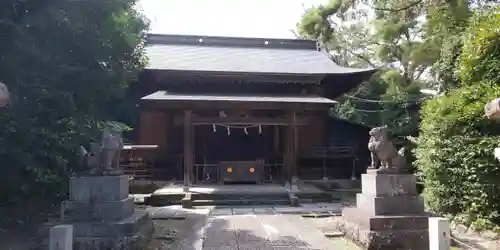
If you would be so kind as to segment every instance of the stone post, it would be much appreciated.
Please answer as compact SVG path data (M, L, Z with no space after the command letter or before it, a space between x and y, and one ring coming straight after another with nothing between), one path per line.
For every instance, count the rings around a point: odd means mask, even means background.
M72 225L60 225L50 228L49 250L73 250L73 246L74 228Z
M429 250L449 250L451 246L450 225L449 221L447 219L439 217L429 218Z

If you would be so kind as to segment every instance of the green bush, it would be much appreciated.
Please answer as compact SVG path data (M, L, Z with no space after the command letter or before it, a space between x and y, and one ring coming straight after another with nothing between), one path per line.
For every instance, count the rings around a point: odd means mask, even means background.
M497 11L476 13L464 38L463 52L460 58L460 65L461 87L450 92L444 96L427 102L422 106L421 115L420 133L415 151L418 170L420 176L425 186L424 195L429 210L458 219L463 223L474 226L478 229L500 228L500 163L493 157L493 149L500 146L500 122L487 119L484 115L484 105L489 101L500 97L500 16Z

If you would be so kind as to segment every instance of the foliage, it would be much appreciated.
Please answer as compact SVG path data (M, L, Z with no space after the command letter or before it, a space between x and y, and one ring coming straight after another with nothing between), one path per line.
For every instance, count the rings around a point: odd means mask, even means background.
M499 8L489 10L479 11L470 22L470 26L465 34L465 41L463 48L463 52L460 56L460 76L462 84L466 86L476 82L485 81L493 81L500 84L500 15Z
M426 187L424 191L429 208L436 212L460 218L463 223L471 224L479 229L485 229L500 226L500 169L498 161L493 158L493 149L498 146L500 139L500 122L489 120L484 116L484 104L500 96L500 32L499 28L500 18L498 9L477 11L463 37L463 46L458 66L460 79L462 87L452 90L445 96L426 102L421 112L422 118L416 153L419 170Z
M479 0L475 1L465 0L439 0L437 1L430 1L426 2L426 16L427 22L425 26L425 39L426 43L435 44L440 48L438 53L439 57L432 67L432 72L437 81L433 82L434 88L445 91L458 87L460 82L458 73L459 59L462 50L463 42L462 35L468 27L474 9L479 10L487 9L493 7L497 4L498 0Z
M85 145L97 136L99 129L105 120L112 119L109 111L124 94L126 88L146 62L142 52L144 34L147 24L143 17L133 9L135 0L79 1L56 0L52 1L18 0L5 0L0 3L0 81L4 82L12 93L12 102L9 108L0 110L0 160L3 172L0 178L1 199L4 203L12 206L21 204L31 199L34 203L55 200L66 193L67 188L61 187L78 165L77 153L80 144Z
M310 7L303 16L297 28L301 37L317 39L322 42L324 48L330 52L335 62L341 65L356 67L371 67L380 68L379 72L369 81L354 92L341 98L335 114L357 123L361 123L369 126L388 125L392 134L404 136L414 134L417 130L418 119L412 107L416 105L422 97L419 90L426 83L422 76L437 59L438 47L423 40L423 23L419 18L423 13L422 3L415 4L400 11L385 11L381 9L398 8L402 5L406 6L408 1L391 0L356 3L356 1L331 1L325 6ZM370 10L375 12L375 20L368 20L368 14Z

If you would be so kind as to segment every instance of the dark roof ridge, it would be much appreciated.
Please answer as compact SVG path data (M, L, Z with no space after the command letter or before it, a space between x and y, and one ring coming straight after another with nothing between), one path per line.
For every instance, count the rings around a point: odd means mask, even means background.
M168 45L172 44L181 45L206 46L233 47L254 48L286 49L313 50L320 50L317 42L313 40L297 39L262 38L227 37L215 36L185 35L161 34L147 34L147 44Z

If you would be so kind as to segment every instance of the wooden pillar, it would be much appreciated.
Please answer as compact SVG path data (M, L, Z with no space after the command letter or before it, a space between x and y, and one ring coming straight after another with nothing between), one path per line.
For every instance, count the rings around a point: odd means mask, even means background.
M274 138L273 145L274 152L275 154L279 154L280 152L280 137L279 132L280 134L280 130L279 126L275 125L274 127L273 125L273 134Z
M193 134L192 115L192 111L187 109L184 113L184 191L188 191L188 188L192 185L193 171L194 165L193 160Z
M287 170L287 180L291 185L292 178L297 176L297 171L296 167L297 163L297 156L296 152L297 148L297 133L296 114L296 110L290 110L288 114L288 123L286 137L286 148L285 159L284 163Z
M291 151L292 149L291 156L292 154L291 169L291 176L293 177L297 177L297 145L298 141L297 124L296 110L292 110L290 114L290 118L292 139Z

